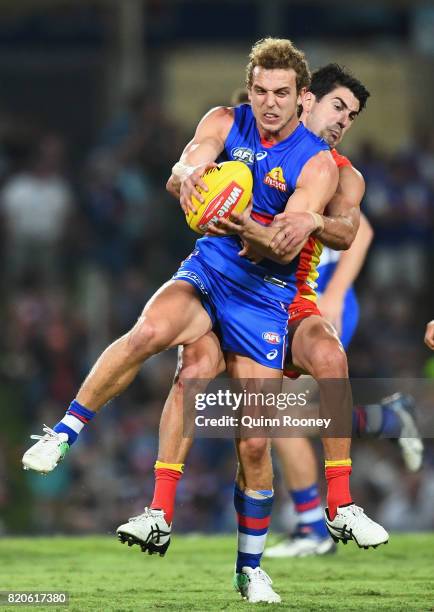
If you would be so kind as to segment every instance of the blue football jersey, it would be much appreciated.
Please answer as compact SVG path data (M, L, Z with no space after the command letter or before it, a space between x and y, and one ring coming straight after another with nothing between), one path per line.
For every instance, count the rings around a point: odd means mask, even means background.
M286 139L271 146L266 142L262 142L250 104L245 104L234 108L234 123L225 143L224 158L228 160L237 160L246 163L253 173L253 207L252 216L257 222L266 224L270 222L276 214L283 212L288 199L294 191L299 176L304 166L314 155L329 148L326 142L309 131L301 123ZM315 238L311 237L299 255L289 264L283 265L264 258L258 265L238 255L241 248L241 241L237 236L219 237L205 237L197 241L196 246L205 258L207 264L241 285L259 293L291 302L296 294L315 301L316 269L322 247L321 243Z

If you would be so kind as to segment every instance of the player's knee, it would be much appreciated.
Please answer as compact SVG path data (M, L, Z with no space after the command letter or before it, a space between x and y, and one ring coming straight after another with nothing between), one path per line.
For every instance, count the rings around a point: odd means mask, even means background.
M224 360L219 357L215 357L207 353L199 353L195 349L194 345L183 347L178 360L178 366L175 378L175 382L196 379L213 379L224 370Z
M267 439L261 438L248 438L250 439L245 439L240 442L239 451L243 458L243 463L247 462L251 464L260 463L263 459L265 455L269 452L269 444Z
M164 324L156 324L142 315L139 319L136 324L127 335L127 348L128 354L133 360L146 358L164 349L168 345L167 336L167 331Z
M328 336L319 341L312 350L311 355L312 368L316 377L327 378L339 378L346 377L348 373L348 367L346 354L338 338L332 336Z

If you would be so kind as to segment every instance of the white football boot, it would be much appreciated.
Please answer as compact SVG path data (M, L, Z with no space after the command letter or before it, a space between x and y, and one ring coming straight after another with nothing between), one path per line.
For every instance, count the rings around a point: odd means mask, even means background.
M148 552L148 554L153 554L157 553L164 556L170 544L171 530L172 526L168 525L164 517L164 510L152 509L146 507L143 513L137 516L130 518L128 522L119 526L116 532L118 536L119 541L123 543L128 542L128 547L137 544L141 547L142 552Z
M43 474L46 474L52 471L64 457L70 447L67 441L69 436L64 432L58 433L49 427L44 425L43 429L44 435L30 435L31 439L40 440L27 450L21 459L25 470L34 470Z
M424 446L416 423L415 412L415 403L413 397L398 392L382 400L381 405L390 409L396 413L402 425L401 434L398 440L404 462L408 470L412 472L418 471L422 465Z
M234 579L234 585L236 590L241 594L242 598L251 603L281 603L281 598L272 588L272 581L268 574L259 567L253 569L250 567L243 567L240 573L236 573Z
M319 556L328 554L332 554L336 552L336 545L330 537L321 538L310 535L306 536L295 535L291 537L287 537L283 540L275 545L268 548L264 551L264 557L271 558L293 558L311 556Z
M364 513L363 508L359 507L354 504L344 506L337 507L337 513L334 520L330 520L327 507L325 510L326 526L335 543L342 541L345 545L348 540L354 540L359 547L367 549L371 546L375 548L381 544L387 544L389 537L387 531L380 525L372 520Z

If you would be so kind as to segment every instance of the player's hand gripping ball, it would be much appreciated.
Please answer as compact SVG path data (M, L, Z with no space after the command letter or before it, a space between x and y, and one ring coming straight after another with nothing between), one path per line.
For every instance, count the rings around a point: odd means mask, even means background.
M206 171L202 177L209 189L208 193L197 186L197 189L204 199L203 204L193 197L192 200L196 208L196 213L189 211L186 217L189 227L196 232L202 234L206 233L210 225L222 219L229 218L233 212L242 213L246 208L251 198L253 183L253 178L250 170L246 164L238 161L228 161Z

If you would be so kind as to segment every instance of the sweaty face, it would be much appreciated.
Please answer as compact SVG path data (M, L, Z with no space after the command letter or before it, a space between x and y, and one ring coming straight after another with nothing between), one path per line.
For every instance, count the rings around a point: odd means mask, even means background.
M360 108L360 104L358 100L350 90L345 87L338 87L318 101L314 98L306 118L305 124L307 128L325 140L331 148L336 147L341 141L343 137L353 123L358 114Z
M249 91L250 102L261 136L267 138L284 139L291 133L298 123L297 112L297 103L299 99L296 88L296 72L292 69L273 69L269 70L256 66L253 71L252 87Z

